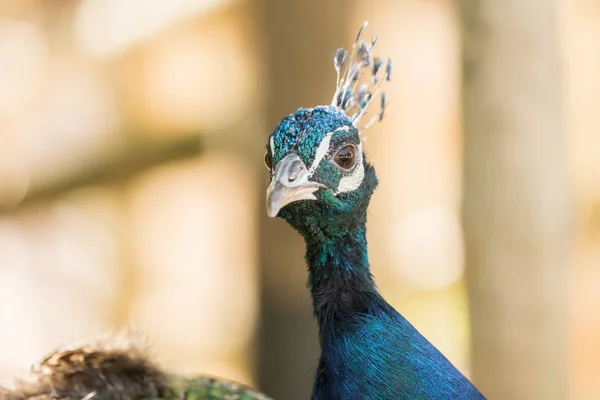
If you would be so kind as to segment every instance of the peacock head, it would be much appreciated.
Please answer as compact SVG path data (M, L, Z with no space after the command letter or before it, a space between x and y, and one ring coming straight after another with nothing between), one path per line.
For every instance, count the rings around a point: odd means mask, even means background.
M370 119L364 127L359 127L360 121L378 94L382 83L390 80L391 64L389 58L385 67L381 59L371 57L371 50L376 41L376 36L368 45L359 39L366 23L361 28L350 53L340 48L334 55L334 65L338 75L335 93L331 105L312 108L302 108L283 118L270 136L266 147L265 162L270 174L270 184L267 191L267 212L270 217L280 216L306 237L336 236L365 221L368 203L377 183L374 168L367 162L362 148L363 138L361 134L373 124L383 118L386 102L385 92L380 93L380 111ZM369 68L368 82L360 85L361 72Z

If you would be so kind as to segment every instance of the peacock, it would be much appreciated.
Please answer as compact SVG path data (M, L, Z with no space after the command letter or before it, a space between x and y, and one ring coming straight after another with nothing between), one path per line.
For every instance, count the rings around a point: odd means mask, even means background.
M315 375L312 396L313 400L395 399L484 399L483 395L425 338L383 298L376 288L369 266L366 235L366 219L369 202L378 182L374 169L363 153L361 134L370 126L383 118L386 105L386 97L380 86L391 78L392 63L370 55L378 37L367 43L360 39L366 22L359 31L350 51L341 48L332 56L337 74L336 89L330 105L301 109L283 118L269 137L266 147L265 164L269 170L270 180L266 195L268 216L282 218L304 237L306 250L305 256L308 267L308 284L313 304L313 312L318 324L321 355ZM361 127L360 122L377 97L381 109ZM367 82L360 85L361 75L366 70Z
M386 105L385 93L381 91L379 112L359 129L359 124L377 95L383 82L390 80L392 64L371 56L376 37L368 44L359 39L366 23L360 29L350 53L341 48L333 56L338 78L331 105L301 109L283 118L269 137L265 161L271 179L267 192L267 212L270 217L282 217L305 238L309 275L308 284L313 300L313 311L318 323L321 355L314 382L312 400L394 399L484 399L483 395L428 341L378 293L369 269L366 235L367 207L377 183L376 172L363 153L361 133L384 116ZM57 350L33 367L30 374L0 386L0 400L270 400L267 396L244 386L225 380L207 377L179 377L160 368L138 342L110 337L101 340ZM361 72L370 68L369 83L359 85Z
M229 381L206 376L182 377L169 373L153 362L145 345L140 340L132 340L130 335L107 336L81 345L74 345L57 350L33 367L29 375L12 380L0 388L0 400L271 400L267 396L242 385Z

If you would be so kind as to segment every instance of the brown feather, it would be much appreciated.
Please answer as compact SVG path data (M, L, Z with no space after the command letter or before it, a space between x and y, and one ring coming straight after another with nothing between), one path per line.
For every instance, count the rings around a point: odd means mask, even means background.
M15 379L10 384L0 388L0 400L80 400L84 399L103 400L128 400L143 397L167 397L170 390L170 377L151 361L145 349L131 341L120 339L104 339L91 344L58 350L33 367L29 376Z

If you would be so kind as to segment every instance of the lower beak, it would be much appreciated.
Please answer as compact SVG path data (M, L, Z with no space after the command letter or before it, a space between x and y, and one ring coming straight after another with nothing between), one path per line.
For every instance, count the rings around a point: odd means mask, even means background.
M290 153L277 163L271 182L267 190L266 198L267 208L267 213L269 217L276 217L281 209L285 206L291 203L302 200L316 200L315 191L326 186L316 182L312 182L308 180L308 170L300 158L296 153Z

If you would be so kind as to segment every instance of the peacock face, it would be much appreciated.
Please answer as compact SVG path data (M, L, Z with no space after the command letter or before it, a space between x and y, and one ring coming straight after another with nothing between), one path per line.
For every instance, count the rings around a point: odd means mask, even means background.
M310 109L300 109L295 113L285 117L270 136L265 157L265 163L269 169L271 179L267 194L267 212L270 217L280 216L301 231L307 228L323 228L323 223L332 222L331 219L364 209L376 184L376 180L373 168L365 162L361 140L358 132L346 114L334 107L323 106Z

